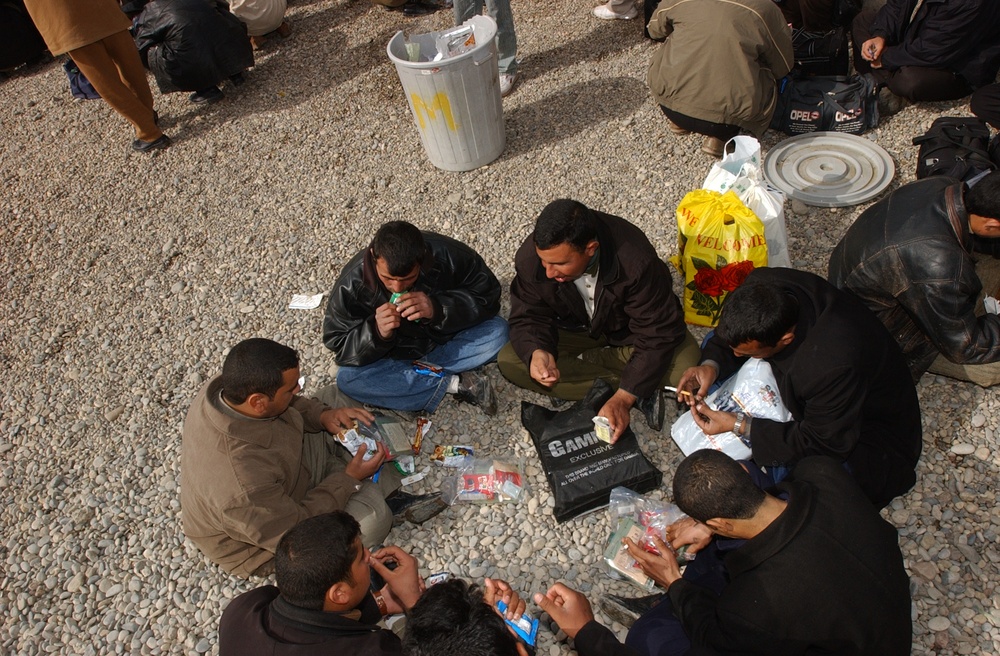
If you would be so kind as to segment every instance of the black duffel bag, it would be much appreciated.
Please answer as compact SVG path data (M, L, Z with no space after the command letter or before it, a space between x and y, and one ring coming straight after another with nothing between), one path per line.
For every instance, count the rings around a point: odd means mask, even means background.
M976 117L941 117L936 119L926 133L913 138L912 143L919 147L916 176L919 179L931 176L940 175L968 181L985 171L996 170L997 164L991 160L990 132L987 126Z
M538 452L551 491L555 500L554 515L558 522L564 522L588 511L608 505L611 490L619 485L641 493L651 491L660 485L663 475L643 454L633 431L628 427L614 445L601 441L595 434L592 419L614 392L608 383L599 378L584 399L565 410L557 411L522 401L522 424L527 429Z
M829 131L860 134L878 125L877 85L871 74L849 76L787 77L779 82L779 95L770 128L794 135L820 131Z

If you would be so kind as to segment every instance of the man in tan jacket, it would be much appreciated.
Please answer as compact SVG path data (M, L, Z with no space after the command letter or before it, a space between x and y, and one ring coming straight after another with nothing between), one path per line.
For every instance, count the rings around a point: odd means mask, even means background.
M394 513L412 521L424 521L443 508L438 495L414 496L398 491L401 481L394 467L383 468L376 484L369 479L378 472L386 456L383 449L366 461L363 445L352 459L331 435L359 420L368 423L374 418L362 408L333 407L319 400L299 396L299 360L295 350L267 339L253 338L233 346L224 363L222 374L208 381L198 393L188 413L183 430L181 466L181 498L183 531L209 558L229 572L242 576L266 575L273 571L273 554L282 535L305 518L336 510L345 510L359 521L365 547L380 545L392 527ZM320 392L337 407L345 399L332 387Z
M26 8L53 56L68 53L79 69L108 104L134 126L136 138L132 145L133 150L144 152L167 147L171 140L157 127L152 96L136 46L129 32L130 22L114 0L25 0Z

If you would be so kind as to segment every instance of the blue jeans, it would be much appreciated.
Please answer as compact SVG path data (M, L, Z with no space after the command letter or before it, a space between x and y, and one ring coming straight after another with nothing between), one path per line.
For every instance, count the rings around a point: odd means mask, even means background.
M517 71L517 63L516 59L517 43L512 13L509 0L454 0L453 7L455 24L460 25L472 17L481 14L485 5L489 14L497 22L498 58L498 67L501 74L515 75Z
M452 375L471 370L493 360L508 340L507 322L498 316L455 334L448 342L435 348L419 359L443 368L446 374L440 378L417 373L413 369L412 360L399 360L386 357L364 366L340 368L337 375L337 385L340 390L360 402L379 407L407 411L421 411L434 412L445 395Z

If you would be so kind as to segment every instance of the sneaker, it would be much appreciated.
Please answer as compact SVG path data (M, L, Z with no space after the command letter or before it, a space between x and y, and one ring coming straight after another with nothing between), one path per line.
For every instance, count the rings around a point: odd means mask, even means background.
M644 414L648 427L655 431L659 431L663 428L665 416L665 405L662 389L657 389L651 396L643 399L638 399L635 405L638 410Z
M706 137L701 147L701 151L717 159L722 157L725 147L725 142L717 138L711 137Z
M618 19L625 20L630 20L635 19L638 15L638 10L634 5L624 14L613 11L608 5L599 5L592 10L592 14L597 18L604 20L614 20Z
M159 138L151 142L148 142L137 139L132 142L132 150L139 152L150 152L154 150L166 148L172 143L169 137L165 134Z
M621 597L611 594L602 595L599 599L599 605L602 611L611 619L618 622L627 628L632 626L638 618L653 608L665 598L665 594L661 593L642 597L634 598Z
M508 95L512 90L517 80L517 74L513 74L501 73L499 76L499 80L501 96L504 97Z
M675 135L682 136L690 134L690 131L686 129L681 127L668 119L668 129L671 133Z
M214 86L209 88L201 90L191 94L189 97L190 102L197 104L212 104L221 100L224 98L224 93L216 86Z
M405 520L411 523L420 524L435 516L448 507L444 501L440 492L423 495L414 495L398 490L385 499L386 503L393 515L393 525L397 526Z
M497 412L497 398L490 379L482 367L476 369L459 373L459 390L454 396L460 400L480 407L486 416L494 416Z

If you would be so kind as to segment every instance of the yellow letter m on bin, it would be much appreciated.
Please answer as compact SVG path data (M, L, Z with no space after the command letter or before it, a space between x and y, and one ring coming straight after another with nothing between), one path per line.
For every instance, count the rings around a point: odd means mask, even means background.
M434 120L438 111L442 114L450 130L455 131L456 127L447 95L443 92L438 92L433 97L433 99L429 106L417 93L411 93L411 101L421 130L425 129L426 125L424 115L426 112L428 120Z

